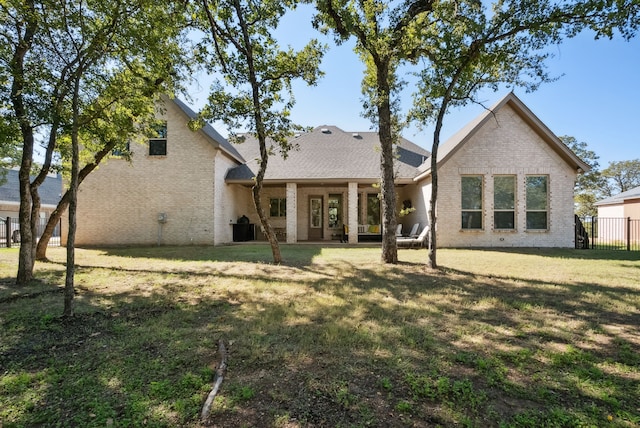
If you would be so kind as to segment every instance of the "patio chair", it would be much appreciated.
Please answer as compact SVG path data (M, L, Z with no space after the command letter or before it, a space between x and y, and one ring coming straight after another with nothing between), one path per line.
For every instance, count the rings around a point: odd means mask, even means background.
M418 230L420 225L418 224L420 223L417 223L412 226L412 227L409 234L405 237L413 238L417 237L419 235Z
M403 246L407 246L413 248L414 246L421 247L427 246L429 241L428 238L430 230L428 225L423 228L421 233L416 237L397 237L396 240L397 244L399 247Z
M397 226L396 233L396 237L401 237L402 235L402 226L403 228L402 224L398 224Z

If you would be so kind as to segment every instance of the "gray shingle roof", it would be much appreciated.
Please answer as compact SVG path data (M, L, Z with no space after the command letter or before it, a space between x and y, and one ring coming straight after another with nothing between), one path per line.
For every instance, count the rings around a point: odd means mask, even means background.
M57 205L61 198L62 188L62 179L60 173L55 176L47 176L42 184L39 188L39 193L41 200L41 204L54 206ZM20 203L19 182L18 170L7 170L6 182L0 186L0 201L19 204Z
M302 134L292 140L293 146L285 160L280 153L275 153L269 157L265 181L313 181L334 182L347 180L373 182L379 181L380 173L380 161L379 138L377 132L346 132L336 126L325 126L316 127L311 132ZM416 169L429 155L428 151L405 139L401 139L397 147L396 176L398 180L411 180L416 174ZM257 140L251 136L245 136L245 142L235 145L243 157L248 160L246 164L230 170L226 177L226 182L248 182L255 176L258 170L259 147Z
M620 204L624 203L624 201L632 199L640 199L640 186L634 188L624 192L622 192L617 195L612 196L599 201L594 205L598 206L605 205Z

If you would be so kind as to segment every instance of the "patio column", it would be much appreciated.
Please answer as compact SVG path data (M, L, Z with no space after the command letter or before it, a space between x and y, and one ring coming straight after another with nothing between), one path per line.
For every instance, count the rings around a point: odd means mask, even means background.
M348 241L350 244L354 244L358 242L358 183L349 182L348 185L348 226L349 234Z
M286 183L286 210L287 214L286 219L286 243L297 243L297 183Z

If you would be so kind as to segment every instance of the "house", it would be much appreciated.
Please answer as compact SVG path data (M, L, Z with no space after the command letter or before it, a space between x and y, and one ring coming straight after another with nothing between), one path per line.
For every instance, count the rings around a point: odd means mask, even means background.
M77 216L76 245L135 245L164 244L181 245L224 244L232 241L231 219L235 219L239 212L236 206L244 206L249 195L239 185L227 185L224 180L227 171L246 162L233 146L208 124L194 133L187 125L197 115L179 99L165 99L157 117L164 123L157 136L145 145L132 142L130 146L131 162L117 154L102 162L98 168L87 176L79 188Z
M455 134L438 149L438 171L437 244L443 247L574 247L575 236L573 191L578 172L589 171L590 167L580 159L531 112L513 93L509 93L497 103ZM416 215L424 219L431 194L431 158L419 168L415 179L417 193L413 195L414 205L423 210Z
M257 141L249 135L241 136L239 144L231 144L209 125L193 133L186 125L196 114L180 100L167 100L158 116L167 125L146 145L132 145L132 162L114 155L83 181L79 193L77 245L228 244L241 236L234 231L243 230L242 239L264 239L253 204L251 191L258 166L259 151ZM577 172L588 169L514 94L508 94L491 109L466 127L440 148L438 159L440 179L438 210L438 241L440 246L573 246L573 188ZM284 158L277 152L270 156L264 183L262 203L281 242L342 240L342 229L347 226L349 243L380 238L382 212L379 198L380 156L378 135L374 132L348 132L334 126L324 125L294 137L291 141L292 148ZM409 206L415 211L399 219L407 231L414 223L427 224L431 189L430 152L402 138L397 145L395 168L398 211Z
M595 205L598 211L595 228L597 241L602 244L607 243L611 244L616 243L621 243L633 241L636 243L640 240L640 186L611 197L598 201Z
M6 179L0 187L0 242L6 243L6 237L11 236L13 242L19 242L19 214L20 200L19 171L15 169L6 170ZM49 217L58 205L62 195L62 178L60 174L50 173L45 178L38 190L41 206L40 206L38 227L39 235L46 225ZM59 229L54 233L59 234Z
M598 201L595 205L598 211L598 217L605 218L625 218L640 219L640 186L634 188L611 197Z
M264 205L268 207L271 224L286 242L342 239L343 223L350 230L358 233L349 233L349 242L381 239L381 206L379 197L380 155L378 134L374 132L347 132L337 127L324 125L295 137L286 158L278 155L270 157L264 181ZM405 139L401 139L396 149L395 182L399 193L405 186L415 186L413 182L417 168L428 157L429 152ZM245 135L245 141L236 146L247 162L228 171L226 178L227 185L240 185L249 190L258 171L259 145L254 138ZM254 213L253 201L248 198L248 204L241 207L243 213ZM258 223L257 215L248 215L254 223ZM293 217L287 213L297 213Z
M0 187L0 217L4 218L9 217L14 218L18 218L20 202L19 177L19 171L15 169L6 170L6 181ZM62 194L62 178L60 174L49 173L46 177L38 191L41 201L40 218L48 218L51 213L55 209L61 198Z

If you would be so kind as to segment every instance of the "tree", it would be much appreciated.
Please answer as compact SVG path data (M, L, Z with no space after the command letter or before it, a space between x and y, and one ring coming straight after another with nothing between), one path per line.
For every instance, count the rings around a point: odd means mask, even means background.
M22 154L19 175L20 201L19 215L21 239L17 283L24 284L31 280L33 273L33 259L32 236L35 232L35 219L31 214L32 206L39 210L39 200L37 196L37 180L34 184L36 190L34 199L30 178L33 156L35 135L33 123L44 113L36 107L30 108L28 93L42 94L34 84L28 85L34 73L44 72L41 65L34 61L32 65L29 60L38 28L38 21L35 5L32 1L0 2L0 35L4 43L0 43L2 66L1 76L10 84L0 86L3 93L2 98L8 100L11 111L5 113L7 123L17 123L22 141ZM34 114L30 115L32 109Z
M576 205L576 209L575 214L581 217L594 216L598 213L594 204L602 197L603 191L606 185L606 180L602 175L599 169L598 155L594 152L589 150L586 142L578 142L573 136L560 136L559 138L582 160L591 168L590 170L579 174L576 181L574 192L574 198Z
M144 140L152 134L155 121L155 104L158 91L166 91L171 84L167 85L164 77L156 77L148 71L126 69L114 76L85 113L86 119L79 134L82 148L80 160L82 166L78 173L78 185L106 159L115 151L121 156L128 156L127 146L137 139ZM49 241L62 216L65 212L71 200L72 192L68 188L51 214L36 246L36 260L45 261ZM59 140L63 159L67 159L70 136L65 135ZM63 166L65 171L69 170L69 162L65 162Z
M404 86L398 75L398 68L406 61L416 59L417 43L416 34L425 22L424 17L433 10L433 2L421 0L403 2L394 7L388 2L376 0L365 0L360 2L325 0L315 2L318 12L315 18L315 25L324 32L334 32L337 43L341 43L352 37L356 39L356 51L366 66L365 75L362 82L365 116L370 118L377 128L380 141L381 188L382 208L384 214L382 248L381 260L385 263L398 263L395 233L397 222L394 165L394 146L397 142L400 130L399 103L399 90Z
M261 202L261 191L271 149L266 145L270 141L285 156L290 147L289 142L295 131L302 128L290 122L289 113L294 103L291 85L292 80L299 78L313 86L320 75L319 65L324 49L317 41L311 40L301 51L281 50L271 33L287 10L295 7L296 2L275 0L259 1L228 0L212 3L207 0L202 0L203 30L208 34L201 44L202 58L206 59L208 68L217 73L220 78L212 88L208 104L201 113L202 118L223 121L230 130L232 140L237 139L233 134L238 128L247 127L259 141L260 153L259 168L252 191L254 205L272 250L274 263L281 263L282 259L278 243L273 229L268 220Z
M171 82L173 78L174 60L179 57L177 38L181 27L174 19L183 15L180 7L143 0L121 0L113 2L83 1L48 2L18 1L2 2L0 10L1 37L7 42L5 54L11 52L11 60L3 60L0 75L6 75L12 83L10 95L12 115L20 125L22 141L22 161L19 175L21 198L20 215L21 245L17 284L26 284L33 276L36 242L36 223L40 207L38 189L52 165L53 154L59 150L64 159L65 148L59 145L61 135L68 136L71 168L70 204L75 204L74 196L79 182L79 148L82 130L94 122L104 120L133 87L120 85L120 97L101 103L96 101L125 69L140 79ZM72 315L70 301L73 295L73 244L75 217L70 207L70 238L67 247L67 282L65 302L65 315ZM32 182L29 175L33 162L33 149L36 135L42 135L45 151L43 166ZM154 26L154 31L149 31L149 24L162 21L177 25ZM146 99L147 103L153 103L153 92Z
M602 171L602 175L607 181L605 188L605 196L612 196L619 193L627 191L640 185L640 159L634 159L636 160L618 161L609 162L609 166Z
M421 57L426 63L421 73L413 116L423 123L435 122L431 160L432 193L430 203L430 218L431 236L428 263L433 268L437 267L436 213L438 190L437 161L441 130L445 115L450 108L463 106L471 102L479 102L476 97L481 89L488 88L496 90L500 84L523 87L531 92L541 84L551 79L546 72L544 62L550 55L546 49L551 44L559 43L565 38L574 36L587 27L594 31L597 37L604 36L611 37L616 29L625 37L632 37L638 25L638 5L605 4L604 2L587 0L567 3L561 2L508 0L494 3L492 9L488 10L479 2L460 2L443 4L433 10L430 17L430 24L422 26L420 36L423 40Z

